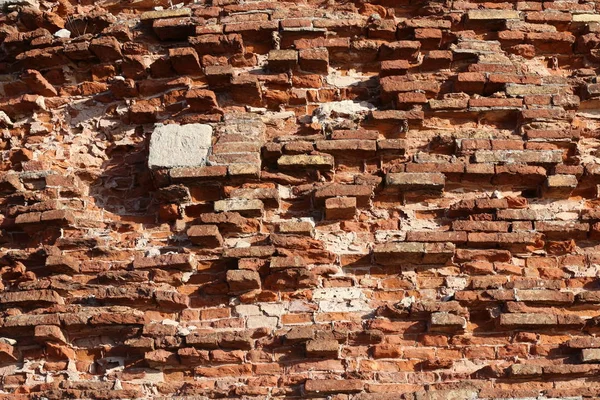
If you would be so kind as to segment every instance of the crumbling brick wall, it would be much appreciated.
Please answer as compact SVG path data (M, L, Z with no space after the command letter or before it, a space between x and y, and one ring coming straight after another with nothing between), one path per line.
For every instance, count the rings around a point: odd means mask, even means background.
M71 1L2 0L0 20L0 150L0 399L324 398L338 400L553 398L597 398L600 394L600 287L599 128L600 5L588 0L539 1L411 0L298 1L204 0L174 5L165 1Z

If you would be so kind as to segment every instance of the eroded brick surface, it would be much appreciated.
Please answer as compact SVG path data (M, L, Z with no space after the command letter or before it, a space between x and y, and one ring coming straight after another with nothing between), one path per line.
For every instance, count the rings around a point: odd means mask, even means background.
M334 400L433 399L591 399L600 397L600 296L599 119L600 8L595 1L447 1L429 0L317 1L204 0L175 4L165 1L7 1L0 2L0 131L0 399L330 399Z

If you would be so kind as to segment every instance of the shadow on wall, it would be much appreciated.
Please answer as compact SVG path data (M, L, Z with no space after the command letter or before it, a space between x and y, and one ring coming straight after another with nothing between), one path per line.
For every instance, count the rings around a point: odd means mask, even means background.
M143 216L144 222L154 223L156 219L152 201L154 186L151 173L147 165L149 136L146 132L147 137L142 140L114 142L106 149L107 160L102 164L101 173L90 185L90 196L94 198L96 206L119 216L122 220L133 219L137 221ZM143 128L140 126L135 129L135 138L142 138L145 133Z

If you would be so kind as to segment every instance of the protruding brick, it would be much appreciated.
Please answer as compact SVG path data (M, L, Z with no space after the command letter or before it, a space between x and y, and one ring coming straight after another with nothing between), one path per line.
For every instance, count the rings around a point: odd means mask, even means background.
M577 177L573 175L564 175L552 175L547 177L543 190L544 196L550 198L564 198L569 197L573 190L577 187L578 183Z
M154 293L154 297L158 305L161 307L169 309L185 309L189 307L190 301L189 297L185 294L179 293L173 290L165 291L159 290Z
M299 64L301 69L305 71L318 73L327 74L328 70L329 62L329 51L325 48L317 48L315 49L308 49L300 50L299 55Z
M595 348L593 349L582 349L581 358L582 362L586 363L588 362L592 362L596 363L600 362L600 349Z
M451 259L454 254L455 246L451 243L433 243L411 242L389 242L391 243L379 244L374 246L375 261L380 264L387 265L394 265L406 263L427 264L442 264Z
M216 201L214 205L215 212L237 212L244 216L250 217L254 217L261 216L264 210L264 204L261 200L255 199L252 200L248 199L239 198L237 199L229 199Z
M544 313L504 313L500 315L499 322L501 326L517 327L542 326L555 325L558 323L556 315Z
M194 225L187 230L187 234L191 241L196 244L209 248L220 247L222 246L223 240L218 228L216 225Z
M37 305L60 304L64 304L63 298L56 292L52 290L31 290L29 291L17 291L9 292L7 291L0 293L0 304L9 305L7 304L18 305Z
M67 341L64 335L59 326L49 325L39 325L35 327L34 337L37 341L44 342L49 341L61 343L66 343Z
M305 381L305 391L310 394L314 393L319 394L344 393L356 393L362 391L364 387L364 383L359 380L350 380L346 379L338 380L331 379L327 380L311 380L313 379Z
M105 36L98 38L94 39L90 42L89 49L94 54L103 62L114 62L114 61L122 58L121 47L119 42L116 38L109 36Z
M0 363L9 363L16 362L18 359L18 355L16 350L15 347L9 344L4 342L0 342Z
M300 268L306 267L307 263L302 257L296 256L291 257L272 257L270 263L270 268L275 269Z
M559 150L535 151L537 150L496 150L492 151L484 150L475 151L475 161L479 163L528 163L553 164L562 162L563 151Z
M201 89L192 89L187 92L185 97L191 111L204 112L213 112L219 107L217 101L215 94L213 91Z
M429 323L429 327L430 331L451 331L458 330L466 328L466 322L465 318L460 316L445 312L439 312L431 314Z
M188 8L177 8L173 9L164 10L156 11L148 11L141 14L140 19L142 21L150 21L158 19L180 17L186 17L191 15L191 10Z
M296 222L294 221L283 221L279 226L279 232L287 234L295 234L309 236L314 236L314 225L309 222L303 221Z
M159 39L164 41L169 40L186 40L189 36L193 36L196 31L196 26L191 18L187 17L175 17L171 18L167 18L155 19L152 24L153 30L159 38Z
M281 156L278 160L278 164L280 168L287 169L292 169L306 167L314 168L319 169L332 169L334 162L333 157L327 154L323 154L321 155L285 155Z
M47 256L45 264L46 268L51 271L57 273L63 273L71 275L79 273L80 268L80 264L77 260L67 256Z
M44 96L57 96L57 91L38 71L29 69L25 71L21 76L21 78L27 85L31 91L37 94Z
M194 49L190 47L186 47L184 48L177 48L169 49L169 57L171 61L171 65L176 72L181 75L199 75L202 71L198 55Z
M314 339L307 342L306 345L306 354L308 357L327 358L337 358L340 346L338 342L334 340Z
M391 187L396 187L403 191L420 190L443 191L445 184L445 176L440 173L388 173L386 176L386 186Z
M275 71L279 71L286 72L291 69L296 69L298 62L298 51L294 50L271 50L268 55L268 66L270 70Z
M134 259L133 266L135 269L158 268L167 268L183 270L193 270L196 266L196 262L194 256L191 254L166 254L152 257L142 257Z
M352 197L335 197L326 199L325 204L325 213L327 219L348 219L353 218L356 212L356 198Z
M261 283L259 274L257 272L248 270L228 270L227 273L227 282L229 286L230 291L235 293L240 292L244 292L261 288Z

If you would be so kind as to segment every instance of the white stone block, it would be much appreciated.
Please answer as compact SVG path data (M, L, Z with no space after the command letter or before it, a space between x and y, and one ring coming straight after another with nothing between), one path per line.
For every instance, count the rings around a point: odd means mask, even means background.
M285 313L285 308L283 304L262 304L260 307L264 314L268 315L269 316L279 316Z
M261 312L258 306L254 305L239 305L235 307L235 311L238 315L243 317L246 316L256 316L261 315Z
M363 291L359 288L325 288L321 289L317 289L313 291L313 300L332 300L339 301L357 299L364 298Z
M277 328L278 322L278 317L258 316L250 316L247 320L247 329L266 328L270 328L274 329Z
M212 126L205 124L196 124L178 125L174 124L164 125L158 124L153 131L150 141L148 164L150 168L155 168L166 167L164 168L203 166L205 165L209 150L212 144Z
M367 312L372 311L368 304L365 300L359 300L337 301L331 301L320 301L319 303L320 311L325 312Z

